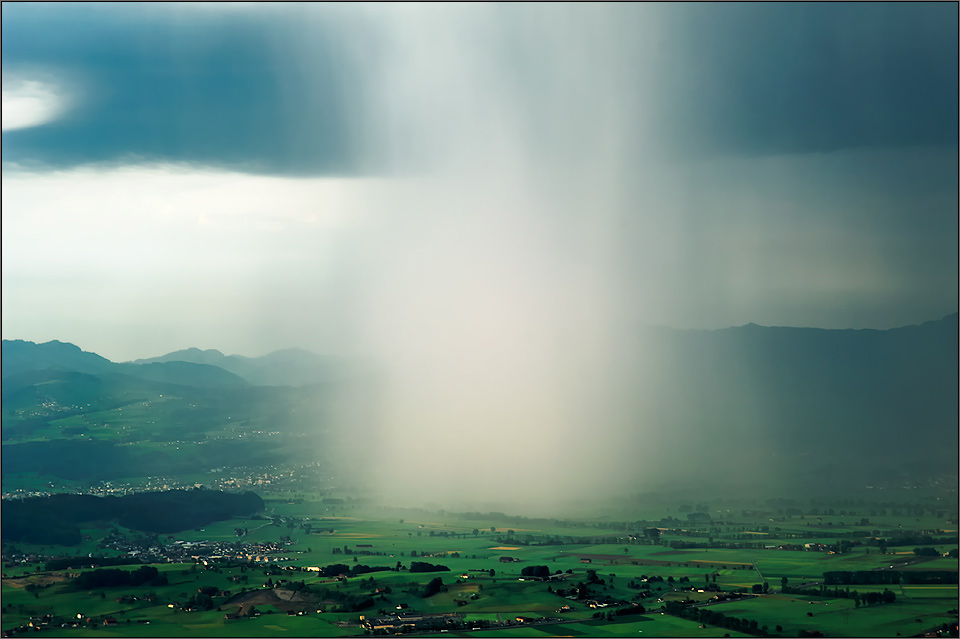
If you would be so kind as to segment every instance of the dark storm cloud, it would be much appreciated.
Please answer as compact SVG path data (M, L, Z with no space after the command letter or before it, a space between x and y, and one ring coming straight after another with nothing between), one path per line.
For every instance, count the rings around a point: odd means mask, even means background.
M257 5L251 9L160 5L4 7L4 70L24 75L20 112L46 97L28 79L47 71L79 96L44 124L4 133L4 328L29 338L43 324L50 336L98 348L75 331L145 350L139 357L196 345L253 354L293 345L377 362L377 389L346 400L344 454L353 455L360 421L377 467L364 474L394 495L485 499L524 491L533 500L601 494L621 480L618 468L638 469L634 479L665 477L683 464L683 440L663 422L695 392L681 384L658 384L670 360L640 324L706 329L743 324L884 328L922 322L957 310L956 7L945 5L637 5ZM736 408L736 421L758 434L769 422L761 402ZM573 447L583 465L546 474L529 454L556 465ZM69 166L93 161L132 166L84 166L61 172L19 170L10 164ZM483 482L454 480L467 468L485 468ZM315 175L301 180L220 170ZM77 280L41 287L66 272ZM331 180L330 174L351 172L370 175Z
M662 120L671 137L687 151L758 154L825 152L860 146L956 146L958 98L958 7L956 3L700 3L674 6L664 14L670 39L663 53L665 83Z
M862 146L957 146L957 4L925 4L716 4L659 6L655 12L641 6L543 7L496 7L499 35L483 44L485 55L500 61L507 82L524 100L525 126L543 152L563 151L580 143L581 123L557 122L550 99L568 94L549 83L559 77L576 82L565 90L573 97L586 77L612 72L601 68L558 69L554 54L559 48L578 52L601 15L603 28L616 30L606 42L616 63L655 71L656 82L651 86L649 73L616 73L623 89L619 109L653 104L653 111L637 117L647 122L624 136L639 156L651 150L686 157L708 154L754 155L823 152ZM361 76L386 63L372 35L390 21L370 19L377 11L305 10L292 5L254 10L145 9L139 7L3 4L3 69L58 68L84 89L82 97L66 117L43 126L4 132L4 161L27 165L71 166L83 163L140 160L192 161L274 174L352 174L377 163L378 144L361 138L372 123L364 120ZM538 46L550 35L560 13L579 23L549 47ZM652 17L662 25L653 31L642 28ZM631 34L656 42L631 42Z
M90 162L187 161L273 173L347 173L356 169L350 143L342 66L324 44L337 36L321 24L314 30L311 59L302 59L299 49L282 45L300 10L286 6L282 20L274 11L214 10L75 5L3 4L3 73L50 68L79 89L80 95L64 118L42 126L3 132L4 161L33 166L66 167ZM312 89L319 82L322 93Z

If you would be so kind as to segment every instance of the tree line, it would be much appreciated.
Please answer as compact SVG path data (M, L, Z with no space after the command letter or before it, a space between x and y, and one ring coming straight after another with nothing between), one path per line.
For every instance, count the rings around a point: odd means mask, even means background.
M768 626L759 626L758 621L729 616L717 611L706 608L697 608L675 601L669 601L665 603L664 610L667 614L697 622L757 636L768 636Z
M912 584L958 584L958 574L952 571L918 570L905 571L885 570L865 570L863 571L828 571L823 574L825 585L861 584L866 585Z
M122 526L136 530L158 533L176 532L206 525L212 522L261 511L264 507L262 499L253 492L229 493L204 489L190 489L139 493L131 495L99 497L91 495L61 494L18 500L2 500L2 537L4 541L21 541L38 544L78 545L81 541L80 523L97 520L118 521Z
M896 594L886 588L881 592L871 591L862 594L848 588L843 589L839 588L829 589L824 584L817 588L803 588L784 585L781 591L785 594L795 594L805 596L841 598L853 599L856 606L894 603L896 599Z

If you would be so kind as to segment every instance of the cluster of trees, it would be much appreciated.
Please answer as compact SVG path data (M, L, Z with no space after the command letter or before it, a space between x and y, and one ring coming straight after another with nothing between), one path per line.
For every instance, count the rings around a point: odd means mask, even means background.
M876 541L881 553L885 553L888 547L909 546L957 545L958 541L958 537L934 537L930 535L904 535L897 537L880 539Z
M839 588L829 589L823 584L818 588L806 588L792 587L784 585L781 591L785 594L792 594L808 596L823 597L845 598L854 600L857 607L861 605L873 605L883 603L894 603L896 600L896 594L886 588L881 592L869 592L861 594L854 590L852 591L848 588L843 589Z
M246 515L264 510L263 500L253 492L231 493L202 489L139 493L117 498L118 519L120 524L128 528L160 533L176 532L206 525L212 522L226 520L237 515Z
M452 558L460 558L461 556L459 552L453 552L449 554L443 551L433 552L428 553L423 551L411 550L410 553L410 557L431 557L439 555L440 556L448 556ZM476 560L476 555L473 555L472 558ZM401 551L401 557L403 554Z
M668 614L697 622L757 636L768 636L768 626L760 626L756 620L749 620L745 618L739 618L725 615L709 608L696 608L674 601L670 601L665 604L664 610Z
M78 588L85 589L118 586L138 586L143 585L158 586L167 584L168 580L165 574L159 573L158 569L152 566L142 566L134 571L127 571L119 569L98 569L93 571L82 573L76 578L75 583Z
M549 577L551 574L549 567L542 565L538 565L534 566L526 566L521 571L521 575L524 576L543 578Z
M372 567L360 564L354 564L352 567L344 564L333 564L320 569L319 574L325 578L335 577L342 575L355 576L372 572L386 571L395 570L395 568L380 566L376 566Z
M442 565L437 565L424 562L415 561L410 564L409 572L414 573L435 572L450 571L449 567Z
M939 583L952 584L958 583L958 573L953 571L919 570L904 571L884 570L872 570L870 571L829 571L824 573L824 584L831 585L864 584L869 585L883 585L903 583L912 584L935 584Z
M627 587L638 590L643 589L647 590L651 589L651 584L660 583L665 581L662 576L650 576L642 575L641 580L646 579L646 581L636 582L632 580L627 584ZM681 583L689 583L689 577L680 577L678 581ZM673 577L669 576L670 583L673 583ZM662 590L662 587L657 587L657 590Z
M184 607L189 608L195 607L204 610L210 610L214 607L213 598L220 590L213 586L200 587L200 589L185 602Z
M577 583L576 586L567 589L559 588L553 592L558 596L563 597L574 596L581 600L591 598L600 598L597 593L591 591L588 584L595 584L602 585L605 581L597 579L594 575L594 580L586 584L582 581Z
M582 582L579 582L577 586L569 588L570 589L559 588L554 591L554 594L561 597L575 596L579 599L586 599L590 594L589 588Z
M446 591L445 585L440 577L435 577L425 586L421 596L423 598L428 598L442 591Z
M237 515L245 515L263 510L264 506L261 498L253 492L231 493L200 489L140 493L118 497L100 497L89 495L62 494L18 500L2 500L2 536L5 541L25 541L38 544L78 545L82 539L78 523L97 520L115 520L125 527L137 530L159 533L175 532L203 526L215 521L225 520Z

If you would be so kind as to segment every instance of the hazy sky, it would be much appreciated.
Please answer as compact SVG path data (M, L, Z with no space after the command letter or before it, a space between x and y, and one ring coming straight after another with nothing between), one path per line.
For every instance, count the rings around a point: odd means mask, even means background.
M571 359L601 369L619 339L641 323L707 328L744 324L885 328L938 318L957 309L958 9L956 3L432 6L3 4L2 333L8 339L69 341L118 361L194 346L253 356L295 345L319 352L373 355L432 377L442 387L453 362L472 362L468 375L503 377L497 362L510 361L515 375L554 369Z

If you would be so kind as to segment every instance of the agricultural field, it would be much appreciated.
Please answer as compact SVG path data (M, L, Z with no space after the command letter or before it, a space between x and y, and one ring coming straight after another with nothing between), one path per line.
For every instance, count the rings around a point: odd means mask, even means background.
M2 628L5 633L56 636L358 636L401 631L476 636L799 636L817 631L826 636L910 636L928 632L955 633L957 614L957 549L954 513L925 512L911 522L924 528L909 528L905 514L869 517L869 504L813 520L831 524L832 537L809 525L809 513L780 522L776 510L719 508L679 520L677 508L661 519L535 519L495 513L458 513L384 507L349 495L262 490L264 511L169 534L147 534L109 522L84 522L81 543L71 547L18 543L5 545L2 590ZM151 584L82 587L83 573L103 572L95 558L130 561L112 570L138 570L136 543L148 547L158 577ZM884 578L887 582L825 585L828 576L839 574ZM47 565L55 557L78 557L68 568ZM931 541L928 552L917 554L915 540ZM780 592L791 587L808 589L802 593Z

